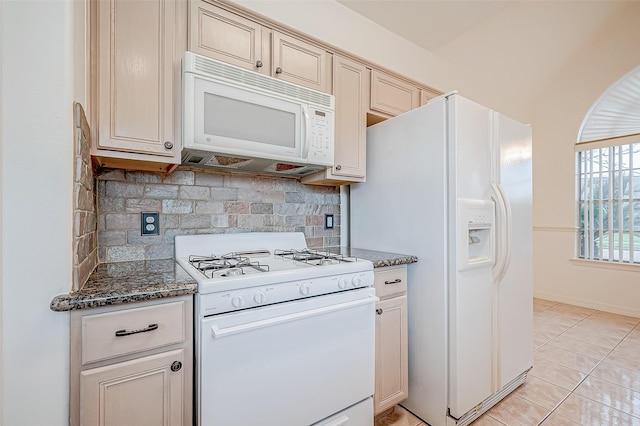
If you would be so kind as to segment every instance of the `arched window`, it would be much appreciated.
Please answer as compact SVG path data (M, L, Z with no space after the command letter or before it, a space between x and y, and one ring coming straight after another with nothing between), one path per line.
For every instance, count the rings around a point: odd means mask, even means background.
M640 264L640 66L614 84L599 98L586 115L579 132L576 144L578 240L577 245L577 256L585 259Z

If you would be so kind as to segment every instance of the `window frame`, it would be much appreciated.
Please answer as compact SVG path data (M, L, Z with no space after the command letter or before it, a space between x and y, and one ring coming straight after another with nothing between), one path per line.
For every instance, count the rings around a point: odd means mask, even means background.
M634 171L640 171L640 161L633 161L633 152L627 154L629 163L627 168L617 167L613 170L604 171L600 169L595 172L592 167L595 163L592 156L597 149L602 156L602 149L610 149L609 155L617 150L618 156L612 163L623 164L623 147L628 146L630 150L640 151L640 133L628 136L608 138L592 141L576 143L575 147L576 195L576 227L575 250L576 260L580 262L593 262L610 265L615 264L636 267L640 266L640 250L635 250L640 243L640 220L634 218L638 213L633 207L635 203L640 203L640 197L634 197L634 186L640 185L639 175L633 176ZM596 238L601 238L608 234L607 247L617 247L616 252L607 251L605 256L604 250L598 250L594 243ZM599 193L597 197L592 196L593 179L586 191L583 187L584 176L597 180ZM606 201L607 211L614 211L617 203L617 218L604 215L603 206ZM633 246L624 249L625 235ZM625 182L628 188L628 195L623 197ZM615 219L618 224L622 224L621 229L614 228ZM606 191L603 185L606 176L607 186ZM584 191L590 192L588 196L582 197ZM629 204L625 215L624 203ZM617 235L617 241L622 240L622 244L614 242ZM598 211L594 210L594 204L597 204ZM606 226L601 218L606 217ZM625 222L629 229L625 232ZM591 154L587 159L583 156ZM618 187L614 181L618 179ZM625 170L628 174L625 180ZM608 192L605 198L603 192Z

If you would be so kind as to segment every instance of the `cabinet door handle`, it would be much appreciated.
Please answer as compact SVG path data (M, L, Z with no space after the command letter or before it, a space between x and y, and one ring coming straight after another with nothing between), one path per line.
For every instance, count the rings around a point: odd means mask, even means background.
M169 141L166 141L164 144L165 149L167 149L168 150L173 148L173 143Z
M263 62L260 60L259 59L256 63L256 68L259 68L263 67Z
M174 361L171 365L170 367L171 371L175 372L179 371L182 367L182 363L179 361Z
M281 74L283 71L281 67L277 67L275 71L276 74Z
M340 171L342 167L341 166L341 165L337 165L336 164L335 169L339 171L339 169Z
M126 329L119 330L115 332L115 336L119 337L124 336L141 333L146 332L147 332L158 329L158 325L159 324L155 323L154 324L150 324L145 328L140 329L136 330L127 331Z
M376 311L377 315L382 315L383 311L383 309L381 308L377 308Z
M383 282L386 284L384 285L395 284L402 282L402 280L401 279L397 279L393 281L387 281Z

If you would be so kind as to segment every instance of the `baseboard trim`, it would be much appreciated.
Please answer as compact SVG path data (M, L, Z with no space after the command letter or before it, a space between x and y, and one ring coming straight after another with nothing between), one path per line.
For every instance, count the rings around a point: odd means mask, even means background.
M607 312L640 318L640 309L624 307L577 298L569 297L558 294L536 291L534 289L534 297L546 300L574 305L597 310Z

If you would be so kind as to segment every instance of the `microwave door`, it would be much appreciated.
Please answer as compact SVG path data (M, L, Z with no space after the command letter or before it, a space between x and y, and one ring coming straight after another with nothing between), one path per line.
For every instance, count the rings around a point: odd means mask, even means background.
M194 121L195 132L194 137L195 148L214 151L233 155L246 155L285 161L294 158L300 158L302 153L303 137L300 123L306 120L301 119L304 113L300 104L241 88L221 84L195 77L194 108L195 112ZM310 127L305 123L305 130Z

